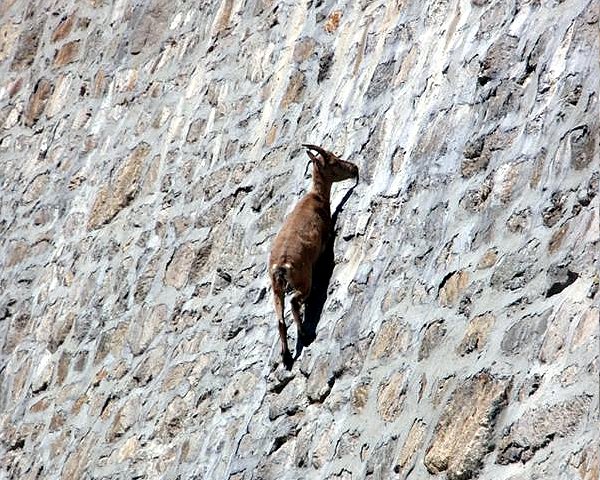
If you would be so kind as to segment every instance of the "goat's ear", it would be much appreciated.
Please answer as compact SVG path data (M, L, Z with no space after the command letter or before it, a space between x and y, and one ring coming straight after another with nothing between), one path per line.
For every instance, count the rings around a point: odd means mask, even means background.
M312 153L312 152L307 150L306 152L309 157L313 162L315 164L320 167L323 167L324 165L324 161L321 155L317 156Z

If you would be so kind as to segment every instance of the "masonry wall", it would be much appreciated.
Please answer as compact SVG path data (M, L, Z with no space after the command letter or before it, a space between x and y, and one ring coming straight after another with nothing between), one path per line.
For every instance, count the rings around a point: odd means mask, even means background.
M0 3L0 478L17 479L470 479L598 479L598 105L598 3L592 0L276 1L65 0L41 2L9 0ZM305 348L289 373L279 363L278 337L266 267L269 245L287 213L310 185L302 142L317 143L360 166L361 182L350 192L351 181L335 185L331 201L338 210L331 277L317 294L324 299L313 344Z

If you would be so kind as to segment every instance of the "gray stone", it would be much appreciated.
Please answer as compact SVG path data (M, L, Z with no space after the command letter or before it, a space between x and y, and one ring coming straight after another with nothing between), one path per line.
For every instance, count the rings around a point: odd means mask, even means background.
M520 462L525 463L532 459L537 450L546 446L556 438L572 435L584 416L588 411L591 400L591 396L578 396L565 401L550 405L541 406L531 411L526 412L524 416L511 425L508 431L502 438L500 442L498 455L496 461L501 464Z

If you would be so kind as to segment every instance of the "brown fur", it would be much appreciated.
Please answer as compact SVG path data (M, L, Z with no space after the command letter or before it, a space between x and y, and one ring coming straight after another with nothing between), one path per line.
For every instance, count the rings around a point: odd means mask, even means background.
M292 292L291 305L292 313L300 338L304 338L301 317L301 309L311 290L312 270L314 265L326 246L331 226L330 193L332 183L354 177L358 180L358 168L354 164L341 160L333 154L313 145L304 145L313 164L313 189L301 199L287 218L274 241L269 261L269 272L271 280L281 342L281 353L284 361L289 367L291 358L287 343L287 332L284 317L284 299L286 291ZM318 156L313 154L310 150L318 151Z

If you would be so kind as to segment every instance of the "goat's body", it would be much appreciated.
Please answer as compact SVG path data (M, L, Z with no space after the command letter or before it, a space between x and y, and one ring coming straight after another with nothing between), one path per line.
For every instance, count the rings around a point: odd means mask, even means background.
M303 270L309 263L311 267L317 260L324 248L328 237L331 220L329 201L321 199L316 193L310 192L301 199L287 218L283 226L274 241L270 258L270 265L279 265L290 264L293 270Z
M284 318L284 300L286 292L292 293L291 303L292 315L297 326L300 338L304 336L300 312L302 305L310 293L313 267L324 249L328 237L331 220L329 201L321 199L315 192L310 192L302 198L287 218L283 226L274 241L269 261L271 281L274 295L274 300L282 346L282 355L285 361L289 364L291 357L287 344L287 330Z
M301 339L305 337L302 327L301 308L310 293L313 267L324 250L330 233L331 223L330 202L329 197L332 182L341 180L326 178L315 163L313 156L313 190L304 196L286 219L281 229L274 240L269 261L269 273L273 289L275 309L278 317L278 325L281 341L281 350L284 361L289 367L291 358L287 343L287 330L284 318L284 299L286 293L291 292L292 296L290 303L293 317L298 329L298 333ZM345 175L342 179L354 175L358 176L358 169L354 165L336 158L336 167L344 171L336 173L340 176ZM321 169L325 170L328 166L322 165Z

